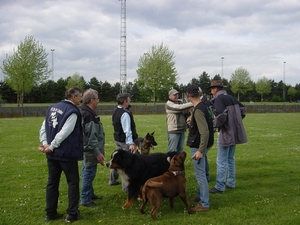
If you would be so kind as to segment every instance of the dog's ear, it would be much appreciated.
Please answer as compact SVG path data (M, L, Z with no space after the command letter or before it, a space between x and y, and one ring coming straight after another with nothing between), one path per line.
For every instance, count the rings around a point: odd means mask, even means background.
M155 131L151 133L151 136L153 136L155 132Z
M186 158L186 151L185 153L184 151L180 153L180 157L184 162Z
M170 164L171 160L171 157L167 157L167 160Z

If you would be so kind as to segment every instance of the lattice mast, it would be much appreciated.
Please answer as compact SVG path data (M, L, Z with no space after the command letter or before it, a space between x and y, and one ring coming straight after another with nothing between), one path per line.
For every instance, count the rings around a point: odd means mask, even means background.
M126 0L120 0L121 2L121 21L120 34L121 32L120 41L120 87L121 91L120 89L121 94L126 92L127 74L127 61L126 42Z

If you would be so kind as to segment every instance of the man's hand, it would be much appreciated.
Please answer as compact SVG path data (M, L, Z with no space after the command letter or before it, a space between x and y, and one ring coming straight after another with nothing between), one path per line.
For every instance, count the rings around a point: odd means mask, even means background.
M134 150L134 145L132 144L133 145L129 145L129 149L132 153Z
M196 151L192 157L194 159L199 161L202 157L202 153L200 151Z
M38 149L40 149L38 150L44 153L48 153L52 152L50 148L49 149L50 145L46 144L48 145L40 145Z
M104 157L102 153L101 153L97 155L97 159L99 163L103 166L104 166L105 157Z

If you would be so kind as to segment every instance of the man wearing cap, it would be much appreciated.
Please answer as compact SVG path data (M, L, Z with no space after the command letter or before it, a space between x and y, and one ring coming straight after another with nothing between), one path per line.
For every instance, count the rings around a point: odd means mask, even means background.
M198 186L196 197L195 196L194 201L199 202L192 210L196 212L204 212L209 210L209 193L208 182L206 174L206 163L207 165L206 155L209 150L214 142L214 135L212 115L211 111L207 105L201 100L200 95L201 95L199 87L196 85L190 85L187 89L187 97L193 105L194 107L190 121L189 126L189 134L187 140L187 144L190 148L192 157L192 161Z
M112 116L112 122L114 129L114 139L116 143L116 149L120 149L128 151L134 151L134 140L138 138L138 135L136 131L136 127L133 116L130 110L129 111L131 99L129 94L125 93L121 93L117 95L117 101L118 105L114 112ZM118 175L116 170L111 170L110 176L109 185L116 185L120 183L117 181ZM127 186L123 180L122 182L122 187L123 191L127 191Z
M246 107L242 104L232 96L227 93L223 88L225 87L221 80L212 80L209 89L211 90L211 94L215 97L210 101L213 103L215 110L215 115L214 124L218 131L217 148L217 166L216 185L209 192L213 194L218 193L223 193L225 190L225 188L230 189L234 189L236 181L235 176L235 161L234 157L235 153L236 145L248 142L247 141L246 133L242 121L246 114Z
M175 89L171 89L169 92L169 98L167 102L165 107L167 115L167 122L168 144L168 148L167 152L172 152L174 151L178 153L182 152L184 147L185 136L185 132L187 128L186 120L190 113L189 110L194 105L190 102L183 104L179 99L179 92Z

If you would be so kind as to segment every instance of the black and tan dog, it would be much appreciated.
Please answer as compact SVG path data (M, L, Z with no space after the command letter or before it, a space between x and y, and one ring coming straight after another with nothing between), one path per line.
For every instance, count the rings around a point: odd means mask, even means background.
M194 213L191 208L186 195L186 182L184 168L184 163L186 156L186 152L181 153L176 155L171 159L169 170L162 175L149 179L144 185L142 191L142 204L139 211L143 214L145 213L144 210L145 206L148 201L151 203L152 207L151 211L151 215L154 220L157 220L156 213L160 206L163 198L170 198L170 207L174 209L174 198L179 195L181 199L184 203L187 209L190 214Z
M134 143L134 153L137 154L149 154L151 148L154 149L154 146L157 146L157 142L155 141L154 134L155 132L150 133L152 134L147 133L147 134L144 138L140 137L135 140Z
M170 160L175 153L154 153L146 155L138 154L132 154L131 152L123 150L115 150L112 154L110 161L106 163L106 166L111 169L117 169L118 173L122 178L122 183L128 187L128 196L126 201L123 207L125 209L130 207L136 201L142 187L145 182L150 178L158 176L164 173L168 170L170 164Z

